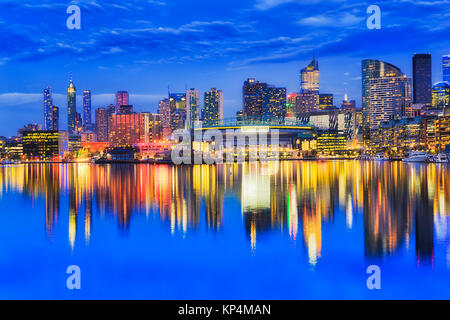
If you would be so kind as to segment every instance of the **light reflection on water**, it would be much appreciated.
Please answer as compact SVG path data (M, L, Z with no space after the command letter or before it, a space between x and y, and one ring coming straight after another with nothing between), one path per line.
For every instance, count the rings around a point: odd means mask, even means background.
M283 246L304 247L304 261L314 268L328 252L324 230L324 225L336 226L339 235L351 232L358 220L362 224L364 258L376 261L390 257L400 249L414 250L416 267L423 263L435 266L436 246L442 249L445 268L450 269L450 183L450 166L440 165L405 164L399 162L384 163L351 161L317 162L286 161L266 164L242 164L211 166L130 165L91 165L85 164L12 166L0 167L0 202L8 201L9 194L23 194L27 202L45 201L45 210L42 214L48 241L52 241L54 229L63 219L67 219L67 237L72 251L76 251L80 239L84 239L84 246L89 247L91 238L97 231L93 220L115 219L119 226L118 238L126 238L133 230L130 225L134 217L143 216L156 218L172 235L187 238L192 234L215 232L218 237L227 237L220 231L245 232L250 255L258 254L258 242L263 235L288 234ZM237 214L241 216L241 224L225 224L225 216ZM225 199L235 200L239 205L229 210L224 207ZM345 223L341 226L336 220L342 214Z

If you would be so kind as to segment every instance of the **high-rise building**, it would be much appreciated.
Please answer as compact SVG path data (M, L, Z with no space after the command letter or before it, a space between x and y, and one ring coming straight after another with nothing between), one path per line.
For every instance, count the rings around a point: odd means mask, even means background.
M333 108L333 94L319 94L319 109L322 110L328 110Z
M161 124L163 131L164 138L170 135L172 131L170 126L171 122L170 117L171 116L170 111L170 101L169 99L166 99L159 101L158 108L158 113L160 116L161 120Z
M118 91L116 94L116 108L118 108L123 105L129 105L129 95L127 91Z
M431 104L431 84L432 80L431 71L431 54L415 54L413 57L413 103L416 104L428 105Z
M253 78L249 78L244 82L243 89L243 106L244 118L248 120L259 120L262 115L263 93L268 84L257 81Z
M74 134L76 133L77 121L76 100L76 89L73 83L72 79L70 79L70 83L68 87L68 133L70 134Z
M286 93L286 88L277 88L273 86L267 86L263 92L263 98L262 111L263 119L268 120L277 120L281 121L285 118L286 114L286 102L287 98Z
M343 102L342 100L341 109L344 111L354 112L356 109L356 101L354 100L348 100L348 96L346 93Z
M95 112L96 131L97 137L97 141L102 142L107 142L108 140L108 117L107 110L104 108L97 108Z
M319 69L318 62L313 55L313 59L309 65L302 69L300 73L301 91L303 93L309 92L313 92L317 94L319 93Z
M59 149L59 133L56 131L51 131L48 130L44 131L27 131L23 132L22 145L23 143L23 154L27 156L28 159L40 159L38 160L50 159L58 155Z
M185 129L186 113L186 93L169 93L170 115L170 126L172 131L179 129Z
M298 117L303 115L306 113L314 112L318 109L319 101L319 95L315 92L302 92L297 95L294 110L296 116Z
M52 124L52 109L53 103L51 89L52 88L48 87L43 91L43 97L44 117L44 130L51 130Z
M110 146L117 147L121 147L132 146L138 143L146 143L148 140L148 126L146 126L146 116L142 113L129 113L125 114L112 114L111 125L109 132L109 140Z
M186 91L186 125L187 129L189 129L193 128L196 121L199 121L199 112L200 114L199 106L200 102L199 101L199 91L194 89L191 89Z
M85 90L83 93L83 111L84 127L89 130L91 126L92 122L91 117L91 91L89 90Z
M223 92L220 90L215 89L217 88L212 88L211 90L204 93L204 107L202 111L202 119L203 123L208 124L212 124L218 121L223 119Z
M443 81L450 83L450 55L444 55L442 59L443 71Z
M362 133L365 140L370 139L370 132L371 128L375 128L383 121L389 120L392 117L407 114L411 107L411 88L410 79L403 75L400 69L391 64L382 61L366 59L362 61L362 100L363 122Z
M450 108L450 83L443 81L445 82L439 82L433 85L432 90L432 104L433 108L439 109Z
M56 106L52 106L52 124L51 128L47 129L48 130L58 131L59 129L59 108Z
M146 139L146 143L151 142L155 142L159 141L162 137L163 135L163 131L161 123L161 118L159 114L145 113L143 113L145 117L145 120L148 133L148 142Z

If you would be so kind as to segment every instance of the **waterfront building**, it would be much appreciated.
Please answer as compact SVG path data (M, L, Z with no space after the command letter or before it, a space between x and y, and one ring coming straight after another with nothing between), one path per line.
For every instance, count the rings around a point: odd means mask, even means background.
M102 142L107 142L108 140L108 117L107 110L104 108L97 108L95 114L97 141Z
M324 155L332 155L332 156L336 155L345 154L347 151L347 140L343 133L326 131L319 131L317 139L317 153Z
M442 58L443 74L443 78L442 80L447 82L450 83L450 55L444 55Z
M81 137L82 136L78 134L74 134L70 135L69 133L68 140L68 151L73 153L77 152L82 149Z
M144 114L140 113L131 113L121 114L117 113L112 115L111 123L111 127L109 133L109 140L110 146L115 147L121 147L132 146L138 143L145 143L148 138L148 125L146 128L145 122L145 118Z
M431 65L431 54L415 54L413 57L413 104L429 105L432 101L431 92L432 72Z
M437 153L444 152L450 148L450 115L441 115L439 116L431 116L425 120L426 140L425 142L427 150L433 153Z
M118 91L116 94L116 108L118 109L120 106L125 105L129 105L129 95L127 91Z
M170 135L172 131L170 123L171 125L170 100L168 99L163 99L165 100L160 100L158 104L158 113L160 116L162 129L163 131L163 136L166 137Z
M146 113L143 113L145 120L146 134L145 143L151 143L162 140L163 135L163 130L161 120L161 118L159 114Z
M319 94L319 104L318 108L319 110L323 110L332 109L334 105L333 102L333 94Z
M23 149L23 153L28 159L39 160L48 160L54 157L58 156L59 150L59 134L57 131L43 130L38 131L27 131L23 132L22 143Z
M53 124L53 117L52 119L53 113L53 101L52 97L51 88L47 87L48 88L44 89L43 96L44 117L44 130L52 130Z
M52 108L52 123L51 127L46 130L49 130L58 131L59 129L59 109L58 107L53 105Z
M186 128L189 129L193 128L196 122L200 121L200 108L199 91L192 88L192 89L186 91Z
M61 130L63 131L59 131L58 146L58 150L60 155L62 155L66 152L68 151L69 147L68 143L69 139L69 135L67 131Z
M318 62L313 55L313 59L309 65L308 65L300 71L301 93L309 93L313 92L314 93L319 94L319 67Z
M73 83L72 79L70 79L70 83L67 90L68 92L68 130L69 134L75 134L77 131L77 121L76 100L76 88Z
M83 112L84 128L88 130L90 130L92 126L92 122L91 101L91 91L86 89L83 93Z
M450 108L450 83L446 82L439 82L435 84L434 84L432 88L432 107L435 109L441 109Z

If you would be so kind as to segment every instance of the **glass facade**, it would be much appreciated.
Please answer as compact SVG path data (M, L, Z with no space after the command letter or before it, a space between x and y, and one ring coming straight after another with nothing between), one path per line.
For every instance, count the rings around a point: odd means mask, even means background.
M432 106L437 109L450 108L450 84L447 82L439 82L434 85L433 84L432 93Z
M422 104L427 105L431 104L431 84L432 80L431 75L431 54L415 54L413 58L413 104Z
M44 89L43 96L44 117L44 130L52 130L53 124L52 114L53 110L53 103L51 89L50 87L46 87L48 88Z
M213 124L222 119L223 119L223 91L213 88L209 91L204 93L204 107L202 111L202 120L204 124Z
M89 128L91 126L92 122L91 116L92 118L91 111L91 91L89 90L85 90L83 93L83 114L84 124L85 128Z
M77 129L77 122L76 101L76 89L72 81L71 79L68 88L68 130L69 134L73 134L76 133Z
M445 81L450 83L450 55L444 55L442 60L443 68L443 81Z

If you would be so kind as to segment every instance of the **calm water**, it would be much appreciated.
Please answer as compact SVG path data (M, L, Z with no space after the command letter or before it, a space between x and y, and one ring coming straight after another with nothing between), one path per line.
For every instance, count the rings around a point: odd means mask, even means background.
M267 165L255 164L174 167L166 165L41 165L0 167L0 298L65 298L231 299L412 298L450 298L450 166L439 165L337 161L333 162L284 162ZM66 289L66 267L80 265L82 276L80 292ZM373 291L366 289L367 267L373 263L381 267L381 290Z

